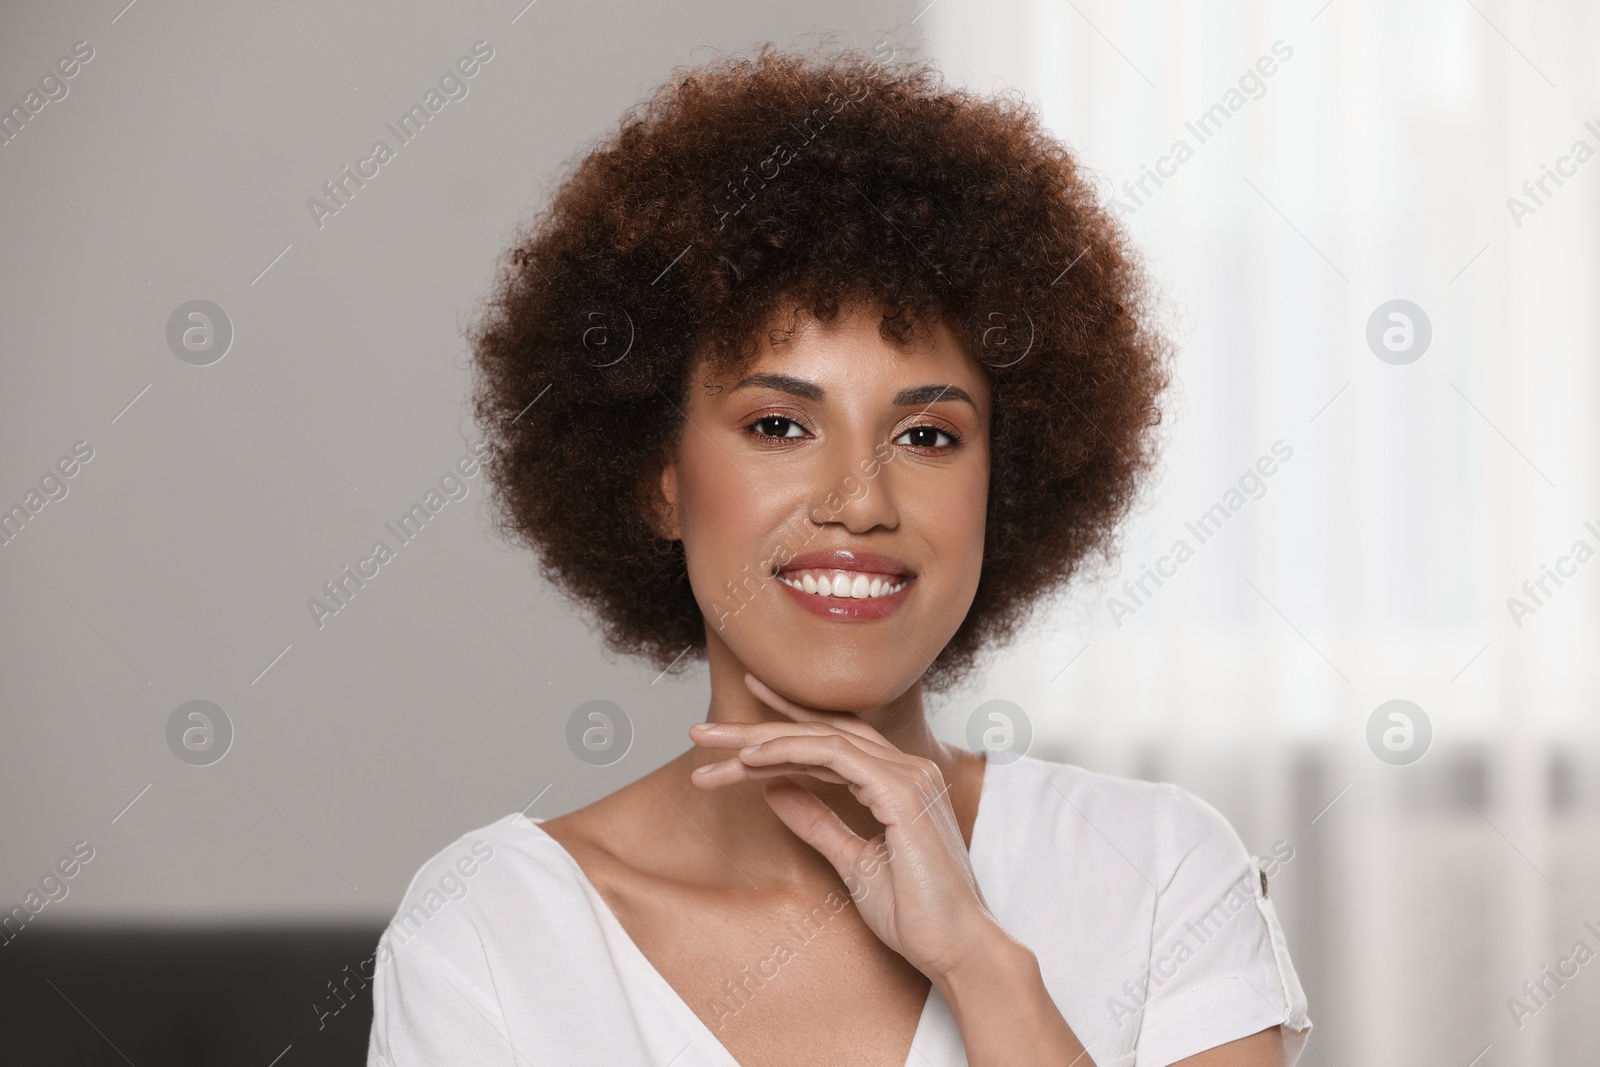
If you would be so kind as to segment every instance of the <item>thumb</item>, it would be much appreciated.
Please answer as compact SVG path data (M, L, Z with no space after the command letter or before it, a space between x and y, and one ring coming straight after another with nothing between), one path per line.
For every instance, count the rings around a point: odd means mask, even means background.
M808 790L786 777L778 776L767 781L763 790L764 798L777 816L790 830L821 854L848 883L856 863L867 843L842 821L835 812Z

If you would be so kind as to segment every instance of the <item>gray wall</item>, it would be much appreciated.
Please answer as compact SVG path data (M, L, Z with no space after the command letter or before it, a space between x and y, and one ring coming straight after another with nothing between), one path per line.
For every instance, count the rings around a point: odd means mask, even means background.
M0 505L39 508L0 550L0 700L7 738L0 750L0 904L16 903L79 840L94 853L35 921L387 918L416 865L460 833L539 800L530 814L555 815L610 791L681 750L708 697L703 671L680 680L604 656L584 621L535 576L531 559L488 534L481 477L403 547L384 527L433 489L473 441L463 337L512 225L536 207L559 167L677 64L833 28L871 45L887 30L914 42L919 2L717 3L705 1L436 3L135 3L10 6L0 20L0 104L16 105L81 40L94 52L0 150L5 283L0 286ZM306 203L387 131L479 39L494 56L336 215L315 221ZM565 719L581 703L599 697L624 706L638 730L632 751L612 768L586 768L566 750ZM191 766L169 748L168 719L189 700L209 700L226 712L235 736L219 762ZM180 360L169 343L169 317L193 299L220 306L235 334L224 357L203 367ZM396 556L320 629L305 602L383 538ZM26 496L79 441L90 458L32 498Z

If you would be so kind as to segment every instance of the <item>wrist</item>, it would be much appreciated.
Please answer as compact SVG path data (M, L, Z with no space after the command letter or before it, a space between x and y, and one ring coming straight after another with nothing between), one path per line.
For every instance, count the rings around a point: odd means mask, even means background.
M1010 935L991 916L986 933L967 941L968 949L931 979L946 1001L959 1028L969 1063L976 1067L1020 1064L1063 1064L1072 1067L1094 1067L1094 1063L1049 994L1036 953Z
M1021 986L1042 983L1037 959L1033 952L1006 932L997 922L990 920L982 932L960 956L951 961L930 978L954 1011L969 1004L1004 996Z

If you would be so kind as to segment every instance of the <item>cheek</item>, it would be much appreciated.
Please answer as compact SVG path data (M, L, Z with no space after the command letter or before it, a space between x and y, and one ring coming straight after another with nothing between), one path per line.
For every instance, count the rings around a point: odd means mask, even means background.
M941 492L938 510L938 524L934 529L942 556L951 561L950 575L955 586L962 594L964 606L968 604L977 587L982 568L986 530L987 476L976 476L947 486Z
M700 600L721 595L725 582L743 576L746 563L754 574L767 546L764 539L785 510L786 495L771 486L754 485L725 459L705 446L685 449L680 465L680 521L686 559L692 584Z

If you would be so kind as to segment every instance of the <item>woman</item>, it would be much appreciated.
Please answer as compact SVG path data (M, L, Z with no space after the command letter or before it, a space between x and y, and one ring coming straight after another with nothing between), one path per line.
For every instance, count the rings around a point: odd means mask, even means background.
M1297 1061L1311 1024L1259 864L1216 810L1183 790L1026 757L1013 742L1017 714L979 717L982 757L935 738L922 699L968 674L979 651L1012 636L1034 605L1108 548L1150 463L1168 352L1133 253L1067 152L1022 104L949 90L930 66L844 50L803 56L772 51L679 73L580 161L509 257L484 320L473 332L477 411L504 531L538 551L546 577L592 611L609 645L671 670L702 654L710 664L711 706L683 755L585 808L546 821L515 814L467 835L423 866L380 946L369 1064L949 1065L980 1064L1282 1065Z

